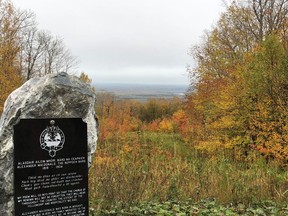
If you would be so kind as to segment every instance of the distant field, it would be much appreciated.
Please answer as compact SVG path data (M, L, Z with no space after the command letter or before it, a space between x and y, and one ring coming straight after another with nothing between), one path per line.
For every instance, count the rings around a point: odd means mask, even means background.
M146 84L148 85L140 84L112 84L94 83L93 85L98 93L101 92L108 92L113 93L117 96L122 99L133 99L142 101L146 101L147 99L154 98L162 98L167 99L175 97L183 97L189 86L185 85L152 85Z

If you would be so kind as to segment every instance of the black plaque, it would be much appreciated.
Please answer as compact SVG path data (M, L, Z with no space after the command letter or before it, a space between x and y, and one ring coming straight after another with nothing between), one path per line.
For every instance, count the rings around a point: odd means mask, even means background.
M15 216L62 216L66 215L73 216L88 216L88 176L87 153L87 125L79 118L58 118L54 119L21 119L19 123L14 128L14 186Z

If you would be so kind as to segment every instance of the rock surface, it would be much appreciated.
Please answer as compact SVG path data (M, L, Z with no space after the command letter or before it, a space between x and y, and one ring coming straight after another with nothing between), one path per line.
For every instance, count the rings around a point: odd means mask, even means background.
M91 164L91 155L96 151L97 131L97 122L94 109L95 99L95 95L90 86L84 83L77 77L69 75L65 73L61 73L57 74L52 74L39 78L34 78L28 81L10 95L5 103L4 110L0 120L0 216L12 216L14 207L13 194L13 126L17 124L21 119L30 118L81 118L87 123L88 137L88 163Z

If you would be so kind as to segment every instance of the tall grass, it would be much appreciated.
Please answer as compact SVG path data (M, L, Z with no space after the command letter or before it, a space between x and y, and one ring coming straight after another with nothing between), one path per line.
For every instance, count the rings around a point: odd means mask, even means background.
M276 163L268 163L260 157L252 162L241 162L232 160L227 154L221 153L214 157L208 156L198 151L188 144L183 143L179 137L175 134L148 132L142 133L132 132L120 137L116 135L110 139L98 144L98 149L89 173L89 186L90 206L96 209L108 208L117 203L121 203L128 206L138 202L149 201L182 200L193 200L197 201L207 198L215 198L222 203L246 203L257 202L263 200L272 200L276 202L288 202L288 174L287 170Z

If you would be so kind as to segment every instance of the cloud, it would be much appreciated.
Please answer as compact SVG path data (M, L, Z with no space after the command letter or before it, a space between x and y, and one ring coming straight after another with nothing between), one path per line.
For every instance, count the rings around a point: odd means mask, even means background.
M109 70L105 69L105 73L100 69L91 75L94 82L101 83L123 83L146 84L182 84L188 85L187 74L183 72L183 68L180 67L178 68L144 67L133 67L129 68L126 68L114 70L113 69Z
M219 16L221 9L221 1L201 0L92 0L80 1L72 0L14 0L15 4L24 9L30 9L35 12L40 28L49 30L54 34L61 36L64 40L67 46L81 61L80 70L83 70L92 77L96 76L100 79L109 76L114 80L114 76L127 79L132 79L139 82L151 80L151 73L157 77L161 77L160 81L173 83L177 80L184 83L188 83L188 77L182 79L187 64L192 64L193 61L191 57L187 55L188 50L191 45L197 43L204 30L209 29ZM171 71L166 73L160 71Z

